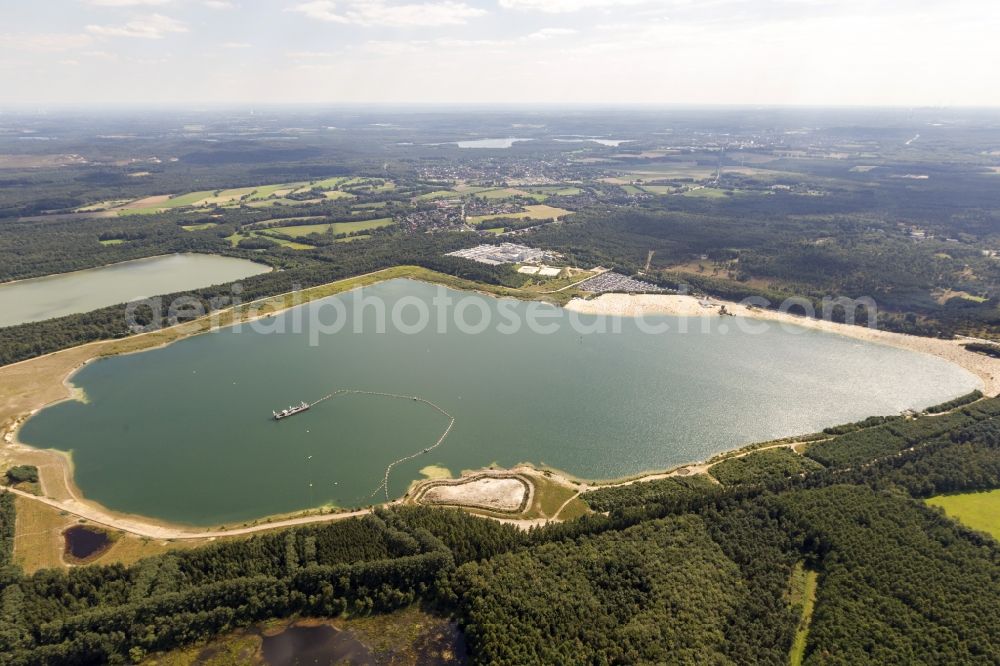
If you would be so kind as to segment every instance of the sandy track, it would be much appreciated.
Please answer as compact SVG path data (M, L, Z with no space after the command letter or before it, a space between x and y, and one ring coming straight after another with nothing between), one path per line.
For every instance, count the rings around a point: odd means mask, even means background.
M34 495L28 492L8 487L6 491L25 498L40 502L95 524L143 537L166 540L207 539L245 535L268 530L318 523L332 522L371 514L373 509L366 509L343 513L311 515L285 519L250 526L198 531L196 527L189 530L115 516L89 503L75 499L58 500L47 497Z

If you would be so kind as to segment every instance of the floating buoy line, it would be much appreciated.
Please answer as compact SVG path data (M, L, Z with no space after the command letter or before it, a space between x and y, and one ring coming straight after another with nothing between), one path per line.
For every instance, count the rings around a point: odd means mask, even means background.
M327 400L350 394L375 396L419 402L432 408L447 418L449 422L446 428L434 444L414 453L391 462L386 468L382 482L371 494L372 498L381 490L384 490L386 501L390 501L388 487L389 477L393 467L397 465L432 451L443 443L450 433L455 423L455 419L452 415L435 403L419 396L408 395L353 389L339 389L311 403L303 403L307 408L311 408Z

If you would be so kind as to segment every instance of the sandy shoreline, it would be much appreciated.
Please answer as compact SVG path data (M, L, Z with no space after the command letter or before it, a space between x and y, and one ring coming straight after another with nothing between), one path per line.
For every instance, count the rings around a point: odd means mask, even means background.
M139 535L160 538L197 538L231 536L280 527L343 519L367 511L273 517L221 529L199 528L111 510L84 496L74 483L71 458L63 452L31 448L17 440L17 433L27 416L44 407L72 397L72 376L89 362L106 354L136 353L162 347L209 330L198 323L222 315L218 312L199 321L119 340L93 342L0 368L0 462L38 464L46 498L17 493L93 522ZM980 379L984 392L991 396L1000 393L1000 360L967 351L961 345L963 341L925 338L800 317L775 311L752 309L734 303L711 301L712 307L706 307L703 300L691 296L606 294L590 300L574 299L564 306L568 311L585 314L631 317L646 315L670 315L684 317L720 317L718 307L722 305L737 317L759 321L746 323L759 326L762 321L792 324L936 356L962 367ZM342 283L346 291L397 277L433 282L433 276L397 274L392 268L319 286L306 291L320 291ZM293 294L283 294L251 302L258 303L281 301L281 305L252 317L234 317L220 327L282 312L311 300L286 299ZM640 479L616 480L620 483L664 477L665 471L650 472ZM31 386L30 377L37 380L39 374L53 378ZM475 290L494 299L502 296ZM586 487L595 483L583 481Z
M573 299L564 308L582 314L631 317L661 315L684 317L720 317L719 307L723 306L738 319L751 319L757 322L746 322L749 327L765 322L772 322L827 332L935 356L959 366L976 376L981 382L980 389L989 396L1000 394L1000 359L968 351L962 345L965 341L921 337L794 315L773 310L751 309L741 304L682 295L641 294L637 295L605 294L592 299Z

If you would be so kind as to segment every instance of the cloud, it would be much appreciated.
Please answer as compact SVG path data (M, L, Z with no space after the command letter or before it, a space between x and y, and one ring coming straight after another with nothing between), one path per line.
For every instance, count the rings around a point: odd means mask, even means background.
M224 42L221 46L227 49L241 49L250 48L251 44L244 42Z
M235 3L231 2L228 0L206 0L205 6L211 9L224 10L233 9L236 7Z
M114 7L154 6L168 4L172 0L86 0L87 4L95 6Z
M59 33L0 33L0 49L7 49L37 53L52 53L73 50L89 45L92 41L91 37L85 34Z
M607 9L636 6L648 3L652 0L499 0L500 6L505 9L529 11L538 11L546 13L566 13L589 9Z
M294 52L285 53L287 57L297 59L335 58L343 57L343 52L317 51L296 51Z
M138 18L122 25L113 26L101 25L89 25L85 28L89 34L105 37L129 37L149 39L161 39L169 33L182 33L187 31L185 24L175 19L158 14L154 14L144 17Z
M312 19L328 22L369 26L408 27L423 27L464 24L470 19L485 15L487 11L453 0L441 0L432 2L401 4L390 4L384 0L348 0L343 3L337 3L332 0L313 0L292 6L288 11L300 13ZM342 4L343 8L338 11L338 4Z
M535 41L547 40L556 37L572 35L577 34L578 30L567 28L544 28L526 36L525 39Z
M119 60L118 54L106 51L96 50L82 52L81 55L92 58L110 61L115 61Z

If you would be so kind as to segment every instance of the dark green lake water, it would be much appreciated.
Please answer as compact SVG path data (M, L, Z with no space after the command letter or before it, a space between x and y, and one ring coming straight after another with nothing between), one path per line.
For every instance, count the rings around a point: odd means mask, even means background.
M933 357L805 329L789 332L773 324L762 334L744 333L728 318L688 319L689 333L642 333L633 319L620 320L622 333L580 335L563 319L558 332L502 334L493 327L475 336L455 330L375 333L370 309L364 335L352 332L353 324L311 346L309 332L276 334L229 329L191 338L161 349L99 361L85 367L72 381L87 392L88 402L64 402L45 409L25 424L18 437L27 444L73 451L77 483L86 496L118 510L195 524L216 524L293 511L330 502L343 506L368 505L389 463L435 443L448 419L422 403L359 395L335 398L279 423L271 419L272 410L347 388L417 395L437 403L457 419L453 431L439 448L394 468L389 491L398 497L426 465L442 465L455 473L495 462L505 466L526 462L549 465L586 478L610 478L702 459L751 442L815 431L829 425L928 406L973 390L978 381L963 369ZM440 288L407 280L394 280L363 290L391 307L402 300L429 303ZM467 322L478 320L477 308L486 308L497 323L501 306L522 318L529 308L564 314L560 309L443 290L454 299L468 299ZM345 304L349 319L356 292L313 303L266 321L274 328L327 311L335 299ZM648 322L681 326L678 318L659 317Z

